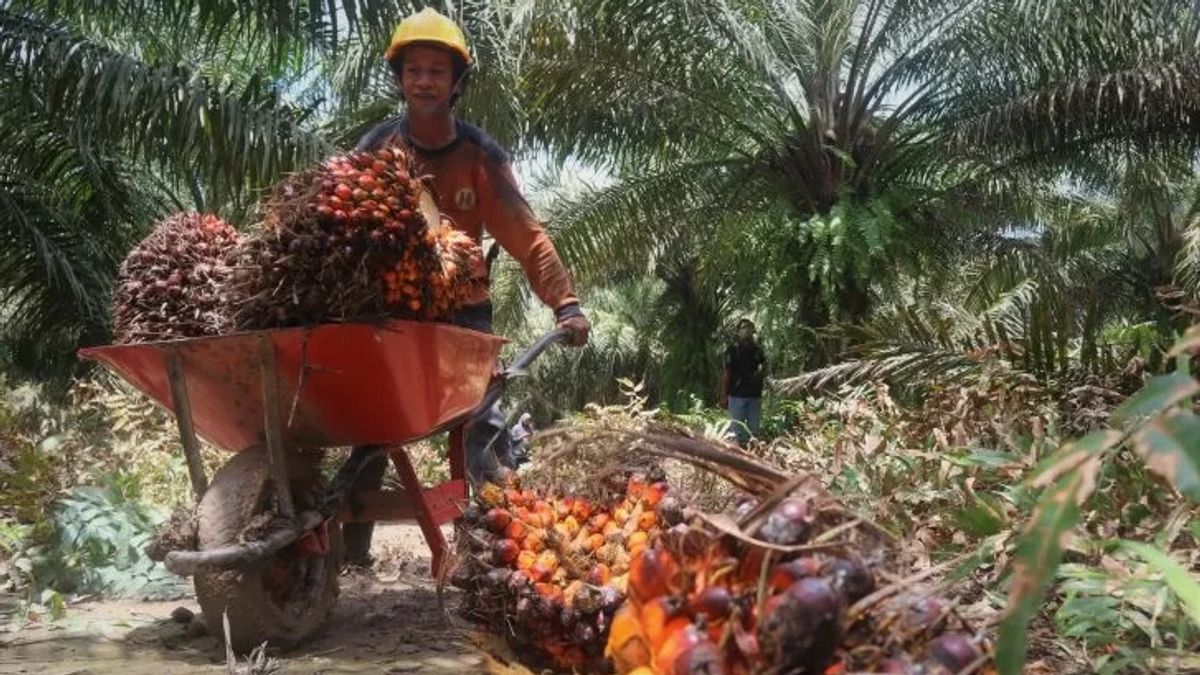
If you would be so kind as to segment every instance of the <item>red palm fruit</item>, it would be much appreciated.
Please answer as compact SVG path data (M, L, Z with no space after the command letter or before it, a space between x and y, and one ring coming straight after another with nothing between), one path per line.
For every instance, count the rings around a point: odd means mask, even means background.
M768 516L758 535L763 540L774 544L785 545L793 545L802 543L807 536L812 523L812 517L807 500L796 498L790 498L782 501Z
M655 548L647 548L632 559L629 574L629 586L630 594L636 602L643 603L662 595L668 593L678 570L677 564L666 550Z
M729 551L722 545L718 545L719 550L728 557L736 559L737 564L731 585L737 588L752 587L757 585L763 568L763 562L766 555L766 549L759 547L749 547L743 551L736 554Z
M527 572L535 582L549 583L551 581L555 571L545 566L541 561L540 557L528 568Z
M343 201L350 199L352 195L352 190L348 185L341 183L336 186L334 191L334 195Z
M382 175L389 169L388 164L384 161L378 159L371 163L371 168L374 173Z
M599 533L594 533L588 536L587 544L589 549L594 552L603 547L605 543L605 538L603 534Z
M541 515L532 511L526 510L522 515L522 519L529 528L539 529L544 527Z
M365 189L361 188L354 188L351 192L351 198L356 202L361 202L367 199L369 195Z
M588 571L587 583L597 586L602 586L608 583L611 577L611 572L608 566L603 563L597 563Z
M522 540L522 548L533 552L537 554L541 553L545 548L544 535L539 531L533 530L528 532Z
M524 505L524 499L520 490L513 488L504 490L504 498L509 505L515 507Z
M485 516L485 522L486 526L491 532L499 534L504 532L509 525L513 520L511 515L506 509L496 507L489 510Z
M550 584L542 582L535 582L533 586L535 591L539 596L546 597L553 597L561 593L561 590Z
M957 632L949 632L938 637L929 644L928 653L931 658L939 663L952 673L964 672L983 656L971 638L965 634Z
M627 673L637 668L650 666L653 657L636 608L632 604L626 603L617 610L612 619L608 639L605 650L605 655L611 658L619 673Z
M641 498L642 494L646 487L647 483L645 476L637 473L630 475L627 481L626 490L626 495L631 499L636 500Z
M391 162L396 157L391 150L387 148L384 148L377 151L376 150L375 157L386 162Z
M640 515L638 521L638 528L645 531L648 531L656 525L658 521L657 514L655 511L647 510Z
M568 516L571 511L571 505L575 498L567 496L560 499L554 500L553 504L554 510L558 519L561 520Z
M672 627L671 630L679 629L691 622L684 612L684 602L680 597L672 595L663 595L643 603L639 610L639 615L645 635L652 652L656 654L669 633L668 625L675 621L681 622Z
M610 519L609 513L601 512L592 516L588 521L588 527L593 531L598 532L602 532Z
M664 482L656 482L650 484L644 489L642 497L645 506L652 509L658 506L658 505L666 495L668 491L668 485Z
M377 181L375 176L370 173L361 173L358 177L357 182L364 190L371 190L375 188Z
M329 218L333 216L334 209L327 205L322 205L317 206L316 210L319 215L325 218Z
M715 647L708 639L706 634L690 623L686 623L666 637L660 649L656 651L654 662L655 669L664 675L709 673L715 675L724 671L712 669L720 667L719 653L712 659Z
M575 517L581 523L587 521L591 515L592 505L584 499L575 499L572 505L571 515ZM447 276L453 277L457 270L453 263L448 263L445 269Z
M492 554L493 560L496 564L507 565L515 562L518 557L520 552L520 548L516 542L511 539L497 539L492 546Z
M758 638L764 659L783 671L818 672L832 662L834 651L839 639L842 608L840 599L829 580L817 577L809 577L796 582L784 592L772 597L763 608L758 627Z
M801 557L788 562L777 565L772 569L768 582L771 588L776 592L782 592L801 579L820 575L822 568L821 560L811 557Z
M522 550L519 554L516 563L517 569L523 572L529 573L532 567L536 561L537 555L535 552L528 550Z
M702 616L711 621L717 621L725 619L731 612L734 604L733 597L728 588L717 585L708 587L693 595L690 601L688 609L692 616L698 618Z

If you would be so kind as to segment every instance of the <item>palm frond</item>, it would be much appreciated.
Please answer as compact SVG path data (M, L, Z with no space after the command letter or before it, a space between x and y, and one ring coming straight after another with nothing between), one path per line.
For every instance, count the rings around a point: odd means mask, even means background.
M304 112L283 104L278 94L256 79L246 88L224 87L182 66L152 66L27 16L0 10L0 62L4 63L4 90L23 94L9 104L15 110L31 116L43 115L68 121L81 144L120 147L131 156L177 172L184 178L202 175L214 195L239 194L248 187L264 185L288 170L319 157L329 149L325 141L303 127Z
M717 220L733 216L748 205L743 201L750 193L743 186L753 178L744 162L699 162L672 166L657 172L629 178L611 186L601 188L575 201L557 205L547 218L555 233L556 245L570 268L584 284L632 269L649 270L654 253L688 230L694 234L710 230Z
M850 358L830 366L772 382L773 387L786 394L799 395L823 390L831 386L851 386L876 381L891 381L901 385L936 382L950 384L969 380L981 373L981 363L966 356L960 351L917 346L905 347L892 346L872 348L868 345L861 347L864 358Z
M1194 149L1200 103L1200 79L1195 47L1200 36L1200 17L1193 3L1178 0L1150 3L1111 3L1100 0L1044 0L1034 3L996 4L977 23L973 38L979 44L1007 44L1008 49L984 52L958 72L959 106L951 137L960 147L1001 154L1004 160L1017 161L1053 149L1071 148L1075 155L1118 138L1142 143L1181 145Z

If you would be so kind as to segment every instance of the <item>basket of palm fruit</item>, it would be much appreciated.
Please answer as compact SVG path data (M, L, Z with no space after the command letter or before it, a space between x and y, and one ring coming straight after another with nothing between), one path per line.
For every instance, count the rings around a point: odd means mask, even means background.
M611 440L607 456L617 462L625 449L714 472L736 484L730 508L711 514L689 505L688 495L667 485L670 472L657 468L587 474L610 476L607 489L586 497L559 489L489 485L477 493L458 530L459 559L450 581L465 591L464 613L504 636L517 654L532 666L564 672L610 672L639 675L684 675L881 672L935 675L992 671L988 645L939 593L905 582L892 567L888 535L846 508L808 476L792 476L723 444L678 435L586 429L592 445L607 435Z

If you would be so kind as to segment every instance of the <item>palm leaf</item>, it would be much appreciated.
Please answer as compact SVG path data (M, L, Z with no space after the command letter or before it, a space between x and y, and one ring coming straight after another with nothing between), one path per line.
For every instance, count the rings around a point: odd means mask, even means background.
M323 140L303 128L304 112L282 104L279 95L255 81L248 89L224 87L182 66L152 66L32 18L7 11L0 11L0 60L6 64L3 88L24 94L9 104L26 115L45 115L70 121L80 143L120 147L134 157L174 170L185 180L195 173L204 176L214 196L236 195L249 187L264 185L285 172L323 155L329 148Z

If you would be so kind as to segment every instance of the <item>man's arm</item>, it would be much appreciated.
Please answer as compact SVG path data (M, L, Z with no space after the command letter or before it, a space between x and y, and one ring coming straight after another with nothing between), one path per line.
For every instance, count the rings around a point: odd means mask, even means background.
M574 344L585 344L590 327L574 293L572 280L556 251L550 238L536 218L517 186L510 164L489 161L484 166L478 183L480 187L480 205L484 210L484 221L488 230L498 243L520 264L534 292L542 302L554 311L558 325L571 331Z

